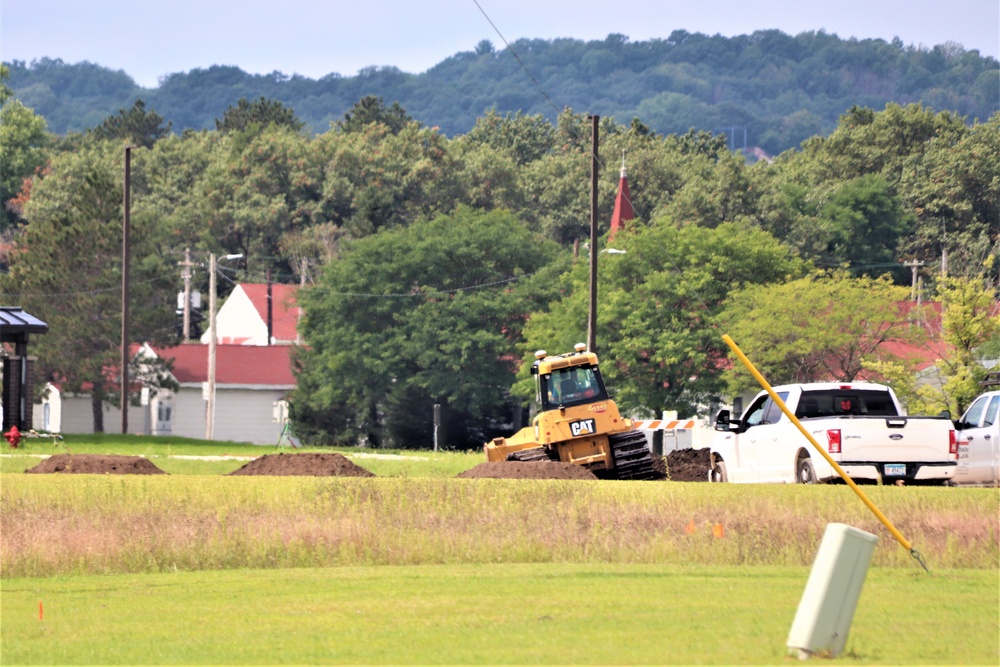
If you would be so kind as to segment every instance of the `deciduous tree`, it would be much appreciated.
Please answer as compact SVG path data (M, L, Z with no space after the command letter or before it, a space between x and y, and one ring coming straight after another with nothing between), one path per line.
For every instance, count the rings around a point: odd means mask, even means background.
M301 329L306 345L298 354L298 385L291 402L297 432L307 437L344 444L417 446L429 444L432 433L432 405L439 404L450 427L440 437L460 447L481 445L507 409L506 395L516 369L515 352L527 314L543 308L553 294L552 275L555 249L508 213L482 213L463 208L454 215L382 232L346 243L339 258L326 266L316 286L303 291L300 299L306 314Z
M33 341L33 353L38 355L39 377L59 380L70 392L85 389L91 393L95 432L103 431L103 403L118 400L116 369L120 367L122 251L122 154L120 146L88 143L78 152L61 154L52 160L50 173L36 178L24 210L28 225L11 256L10 273L2 278L2 291L49 325L49 332ZM174 267L161 243L155 217L134 217L130 236L133 260L130 270L132 303L130 329L133 341L167 342L173 333Z
M625 254L601 254L598 272L597 344L606 378L616 391L616 398L625 410L656 415L669 408L688 415L696 414L697 406L716 401L723 390L725 347L716 321L730 290L800 275L804 265L768 234L729 222L712 229L692 225L678 228L667 218L660 218L652 224L615 237L616 249L625 250ZM560 284L562 298L546 313L536 314L527 324L525 354L540 347L551 351L572 349L573 344L586 340L589 296L588 261L582 258ZM523 376L518 388L522 396L528 396Z
M729 295L722 320L732 337L760 371L773 384L819 381L851 381L857 379L864 368L865 360L893 359L883 344L889 341L905 339L908 329L906 320L900 314L899 303L907 299L910 293L906 288L894 286L889 276L852 278L844 272L821 272L794 280L748 286ZM727 376L730 392L737 393L757 385L748 372L734 357Z

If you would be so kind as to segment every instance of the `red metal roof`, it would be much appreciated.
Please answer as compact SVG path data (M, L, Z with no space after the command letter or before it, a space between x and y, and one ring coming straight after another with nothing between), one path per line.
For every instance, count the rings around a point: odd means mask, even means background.
M276 341L293 342L297 340L297 328L301 310L296 304L295 297L297 286L281 284L272 284L272 336ZM240 283L240 286L266 325L267 321L267 284Z
M216 384L256 385L296 385L296 380L292 372L290 358L291 346L252 346L219 344L216 350ZM179 383L194 383L208 381L208 345L198 344L187 344L168 348L152 348L156 355L165 359L173 359L173 375Z

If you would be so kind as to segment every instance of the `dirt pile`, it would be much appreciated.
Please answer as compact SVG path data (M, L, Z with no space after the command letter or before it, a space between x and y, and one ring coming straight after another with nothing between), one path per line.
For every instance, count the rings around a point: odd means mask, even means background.
M705 482L709 481L709 472L711 468L711 458L710 449L705 448L701 449L681 449L672 451L666 458L666 470L668 477L671 481L698 481Z
M355 464L340 453L302 453L290 454L281 453L274 455L267 455L257 458L229 474L234 475L314 476L375 477L373 473Z
M45 459L33 468L27 469L25 473L36 473L40 474L51 473L104 474L167 474L147 459L139 456L82 454L58 454Z
M553 479L576 480L596 480L596 476L586 468L568 463L553 461L533 461L529 462L515 461L504 461L502 462L485 462L457 475L458 478L481 479L489 478L496 479Z
M552 461L505 461L482 463L458 475L456 477L478 479L491 478L534 479L557 479L578 480L599 479L596 475L583 467L564 462ZM711 459L709 448L695 450L691 449L675 450L665 457L653 457L654 480L707 482Z

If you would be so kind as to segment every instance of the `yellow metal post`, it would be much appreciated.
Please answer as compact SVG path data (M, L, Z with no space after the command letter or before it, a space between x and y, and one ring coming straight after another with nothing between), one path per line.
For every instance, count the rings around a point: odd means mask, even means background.
M838 474L889 531L898 542L927 570L926 565L911 544L847 474L841 467L817 442L788 407L763 376L729 336L724 334L722 338L758 382L766 391L772 399L821 456L823 456Z

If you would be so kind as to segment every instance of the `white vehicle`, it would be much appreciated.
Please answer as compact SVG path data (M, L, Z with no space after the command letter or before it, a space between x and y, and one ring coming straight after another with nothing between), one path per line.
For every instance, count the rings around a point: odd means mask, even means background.
M815 383L779 386L773 388L810 434L855 482L875 482L913 484L946 484L954 477L957 466L957 434L948 414L935 417L904 417L896 396L889 387L878 384L853 382L849 383ZM711 481L778 483L812 483L838 480L840 476L766 393L761 391L738 420L731 419L728 409L719 412L715 425L716 434L711 447L713 465Z
M990 391L978 396L955 426L959 429L958 458L957 470L953 482L957 484L979 484L996 485L1000 484L1000 391Z

